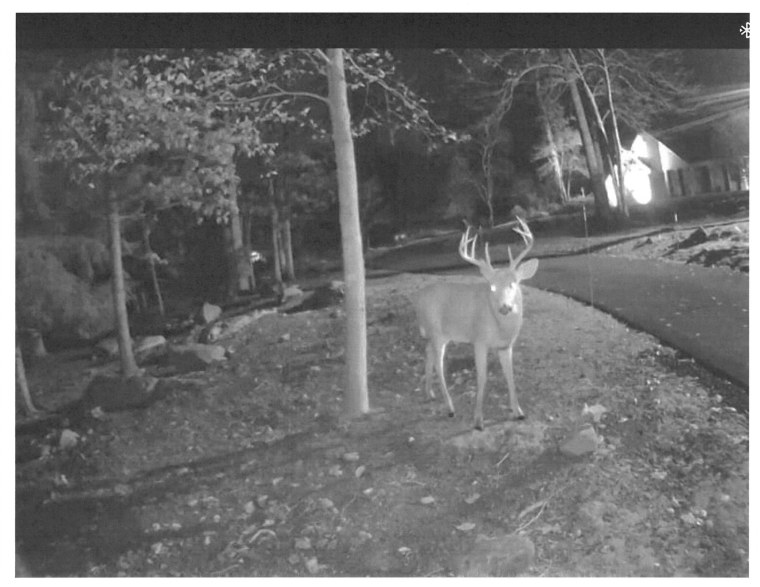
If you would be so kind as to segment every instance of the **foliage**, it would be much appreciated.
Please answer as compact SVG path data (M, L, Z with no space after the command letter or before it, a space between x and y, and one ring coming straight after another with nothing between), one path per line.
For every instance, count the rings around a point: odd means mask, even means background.
M24 246L42 250L57 258L66 271L73 274L79 279L92 286L109 278L111 271L109 253L105 245L96 239L76 236L52 235L53 236L37 237L31 236L23 239Z
M579 174L585 177L589 177L588 168L582 153L582 143L580 134L565 114L562 104L557 101L546 106L545 111L552 134L553 146L556 151L563 177L567 180L575 174ZM550 177L553 173L552 163L550 159L552 146L545 140L536 144L533 151L532 160L536 165L536 175L541 180Z
M16 318L18 326L37 329L44 334L54 332L58 336L70 336L85 340L91 340L113 329L113 310L109 283L96 284L80 277L68 269L60 257L73 264L72 269L85 276L95 268L102 269L96 259L82 255L82 251L90 252L98 251L101 245L93 241L59 239L58 242L32 238L16 240ZM68 250L56 251L55 244L69 244Z

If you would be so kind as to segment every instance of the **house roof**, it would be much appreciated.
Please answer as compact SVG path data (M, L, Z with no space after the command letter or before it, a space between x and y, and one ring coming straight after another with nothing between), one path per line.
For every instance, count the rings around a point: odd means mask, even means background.
M650 130L651 134L687 161L696 161L710 158L716 155L710 151L712 142L708 139L715 127L732 118L740 119L749 115L749 84L727 86L712 86L701 93L684 100L684 105L693 107L692 114L683 117L668 127Z

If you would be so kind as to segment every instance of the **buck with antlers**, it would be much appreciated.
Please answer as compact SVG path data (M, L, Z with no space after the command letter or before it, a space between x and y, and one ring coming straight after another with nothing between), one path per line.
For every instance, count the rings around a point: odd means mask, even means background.
M534 276L538 266L538 259L521 262L532 247L534 238L527 224L518 218L519 226L513 229L524 239L525 248L515 259L508 247L510 263L508 267L496 269L492 266L487 243L483 260L475 257L477 235L470 236L469 226L459 242L459 254L466 261L478 267L486 282L475 284L453 283L439 283L424 288L417 296L414 303L422 336L427 339L425 375L425 388L428 396L433 399L432 377L435 366L450 416L454 416L454 407L445 382L445 352L449 341L473 343L477 376L477 393L474 417L476 429L483 430L483 409L484 393L487 376L487 357L489 348L495 348L508 386L510 407L514 417L522 420L524 416L517 399L512 366L513 345L522 326L523 310L520 282Z

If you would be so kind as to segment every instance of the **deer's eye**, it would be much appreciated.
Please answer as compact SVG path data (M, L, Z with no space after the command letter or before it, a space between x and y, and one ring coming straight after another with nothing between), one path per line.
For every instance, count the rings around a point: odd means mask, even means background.
M495 293L497 290L497 286L493 284L491 284L490 287L491 291Z

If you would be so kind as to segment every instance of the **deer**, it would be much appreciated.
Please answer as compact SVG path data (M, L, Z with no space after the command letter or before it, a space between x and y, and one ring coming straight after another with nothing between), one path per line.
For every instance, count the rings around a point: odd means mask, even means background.
M538 267L538 259L523 260L533 246L534 238L526 222L517 217L517 226L512 229L522 237L526 247L514 259L508 246L509 265L498 269L492 266L487 243L484 249L484 258L476 259L475 252L478 235L471 236L469 224L459 243L459 255L465 261L477 267L485 281L475 284L442 282L425 287L415 296L414 305L421 334L426 340L425 391L430 400L435 398L432 384L433 368L435 367L450 418L455 415L454 406L445 381L445 355L448 342L469 343L473 345L477 378L477 391L474 418L475 429L483 431L483 406L487 376L487 361L489 349L496 350L508 387L510 409L516 420L524 419L524 414L518 403L513 372L513 347L522 325L523 317L523 302L520 283L534 276Z

